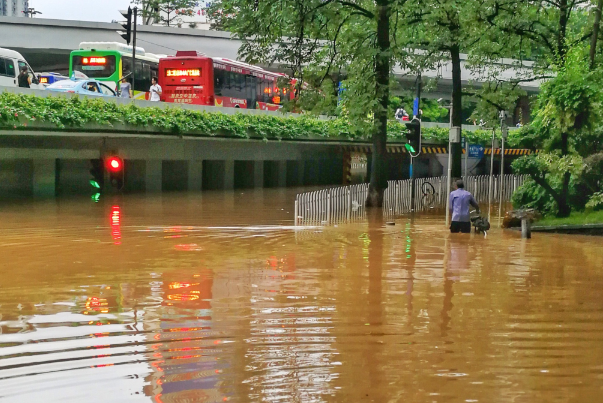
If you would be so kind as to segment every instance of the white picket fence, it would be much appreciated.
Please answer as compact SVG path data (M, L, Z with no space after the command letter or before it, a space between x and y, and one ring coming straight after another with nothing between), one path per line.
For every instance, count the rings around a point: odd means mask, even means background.
M368 193L368 184L345 186L298 194L295 201L295 225L321 225L336 224L364 220L366 216L364 204ZM411 196L412 190L412 179L405 180L389 181L384 196L383 214L387 219L414 211L418 212L445 208L447 193L446 177L414 178L415 186L414 204ZM498 202L502 190L504 201L510 201L512 194L525 180L525 176L504 175L501 182L500 176L492 176L492 202ZM465 179L465 188L473 194L478 203L487 204L489 199L489 189L490 175L470 176Z

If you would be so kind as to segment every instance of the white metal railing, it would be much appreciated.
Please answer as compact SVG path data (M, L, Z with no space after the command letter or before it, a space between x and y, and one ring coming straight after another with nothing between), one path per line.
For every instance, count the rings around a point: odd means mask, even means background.
M298 194L295 201L295 225L319 225L334 224L364 220L366 216L364 204L368 193L368 184L345 186ZM384 195L383 213L386 218L390 218L413 211L425 211L433 209L444 209L446 205L447 192L447 177L414 178L415 188L414 202L411 196L413 179L390 181ZM512 194L525 180L525 176L504 175L501 182L500 176L492 176L492 197L489 196L490 175L485 175L479 176L470 176L465 179L465 188L473 194L478 203L486 204L490 200L494 202L500 200L500 192L503 191L503 201L510 201Z

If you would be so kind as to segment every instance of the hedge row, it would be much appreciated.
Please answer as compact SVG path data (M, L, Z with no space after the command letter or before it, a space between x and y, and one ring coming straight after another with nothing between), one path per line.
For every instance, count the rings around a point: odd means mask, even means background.
M71 97L40 97L20 94L2 93L0 97L0 126L11 129L23 129L40 122L52 125L61 130L82 129L91 124L112 127L117 124L126 125L136 131L147 131L196 136L222 136L242 138L261 138L267 140L314 138L341 138L351 140L367 141L370 137L367 131L342 118L322 120L306 115L295 117L239 114L229 115L213 112L188 110L177 107L163 109L156 107L139 107L133 104L121 105L101 99L95 99ZM423 140L428 143L446 143L448 138L448 128L423 128ZM464 132L471 143L488 145L493 134L489 131ZM388 138L392 140L403 141L406 128L394 120L388 124ZM514 131L509 140L509 146L513 147L519 144L520 136L518 131Z

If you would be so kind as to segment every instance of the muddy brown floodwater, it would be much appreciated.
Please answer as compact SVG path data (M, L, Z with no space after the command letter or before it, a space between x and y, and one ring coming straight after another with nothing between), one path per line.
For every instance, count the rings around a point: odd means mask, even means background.
M395 226L385 226L377 220L334 227L292 229L294 191L268 190L196 195L130 196L92 202L88 199L0 205L0 401L5 402L575 402L600 402L603 395L603 243L596 237L538 234L526 242L517 233L493 230L488 237L447 234L438 216L399 217Z

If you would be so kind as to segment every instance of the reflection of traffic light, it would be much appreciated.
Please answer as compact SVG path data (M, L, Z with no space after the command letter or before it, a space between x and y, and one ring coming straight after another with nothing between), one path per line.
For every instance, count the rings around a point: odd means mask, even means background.
M109 174L110 182L112 186L118 190L123 189L124 183L124 164L122 159L116 156L111 156L106 159L106 167Z
M405 146L408 151L413 154L420 152L421 140L421 134L420 119L414 118L410 121L405 123L408 130L406 135L408 142Z
M100 159L93 159L89 162L91 162L91 167L90 172L91 176L90 183L93 189L96 193L100 193L103 187L104 183L104 176L103 161Z

